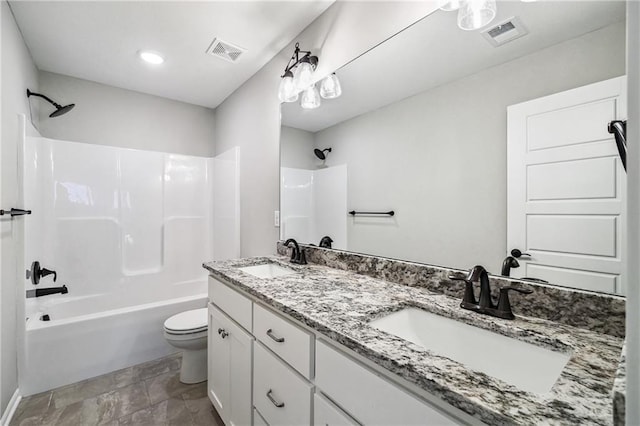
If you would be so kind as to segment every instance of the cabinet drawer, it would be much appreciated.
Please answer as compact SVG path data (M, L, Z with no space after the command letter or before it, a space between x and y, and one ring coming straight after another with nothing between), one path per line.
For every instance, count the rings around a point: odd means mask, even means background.
M250 332L252 331L252 304L251 300L211 276L208 278L209 286L209 297L211 302L217 306L236 322Z
M312 357L312 352L313 336L285 319L271 312L258 304L254 304L253 323L254 336L266 346L288 363L295 369L308 379L313 378Z
M314 394L314 425L319 426L358 426L358 424L345 413L324 397L317 393Z
M364 425L373 424L391 424L414 425L434 424L441 425L453 425L457 424L453 419L435 408L418 399L399 387L321 341L316 343L316 384L321 390L335 401L359 422Z
M254 378L253 399L254 405L269 425L309 425L311 421L312 386L280 360L261 344L254 344Z

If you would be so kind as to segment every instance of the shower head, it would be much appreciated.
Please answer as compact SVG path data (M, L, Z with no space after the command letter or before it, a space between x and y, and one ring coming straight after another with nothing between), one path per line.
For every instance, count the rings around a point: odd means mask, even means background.
M54 118L62 115L68 112L75 107L75 104L70 104L65 106L61 106L56 104L56 111L52 112L49 116L49 117Z
M61 106L61 105L55 102L46 96L38 93L32 92L27 88L27 96L28 98L32 96L40 97L44 99L53 105L57 109L48 116L54 118L62 115L68 112L74 108L75 104L70 104L65 106Z
M325 150L326 152L330 152L333 150L330 148L329 148L322 150L318 149L314 149L314 152L317 158L319 158L320 160L324 160L326 159Z

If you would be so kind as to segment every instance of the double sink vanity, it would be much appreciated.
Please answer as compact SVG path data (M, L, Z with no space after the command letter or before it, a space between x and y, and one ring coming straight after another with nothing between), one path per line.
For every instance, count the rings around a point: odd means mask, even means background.
M455 270L313 247L306 247L308 265L292 264L285 255L211 262L203 265L209 272L209 397L226 424L404 424L613 424L623 421L623 408L614 408L612 392L622 350L624 331L624 298L490 277L493 293L510 284L533 290L532 294L513 294L511 304L516 317L511 321L460 308L465 284L452 280ZM624 377L618 377L615 387L620 388ZM279 254L286 255L286 249L279 244Z

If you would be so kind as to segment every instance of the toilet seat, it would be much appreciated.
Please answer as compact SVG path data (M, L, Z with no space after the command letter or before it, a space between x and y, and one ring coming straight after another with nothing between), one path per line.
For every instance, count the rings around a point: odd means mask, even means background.
M206 332L208 327L208 319L207 308L201 308L183 312L175 315L167 319L164 323L164 329L167 334L174 335L194 335L194 334ZM197 336L191 336L195 338Z

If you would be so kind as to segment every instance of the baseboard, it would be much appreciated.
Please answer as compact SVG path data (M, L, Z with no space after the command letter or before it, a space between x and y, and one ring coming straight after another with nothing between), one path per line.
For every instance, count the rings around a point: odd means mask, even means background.
M8 426L11 421L22 398L19 392L19 389L16 389L5 410L0 420L0 426Z

